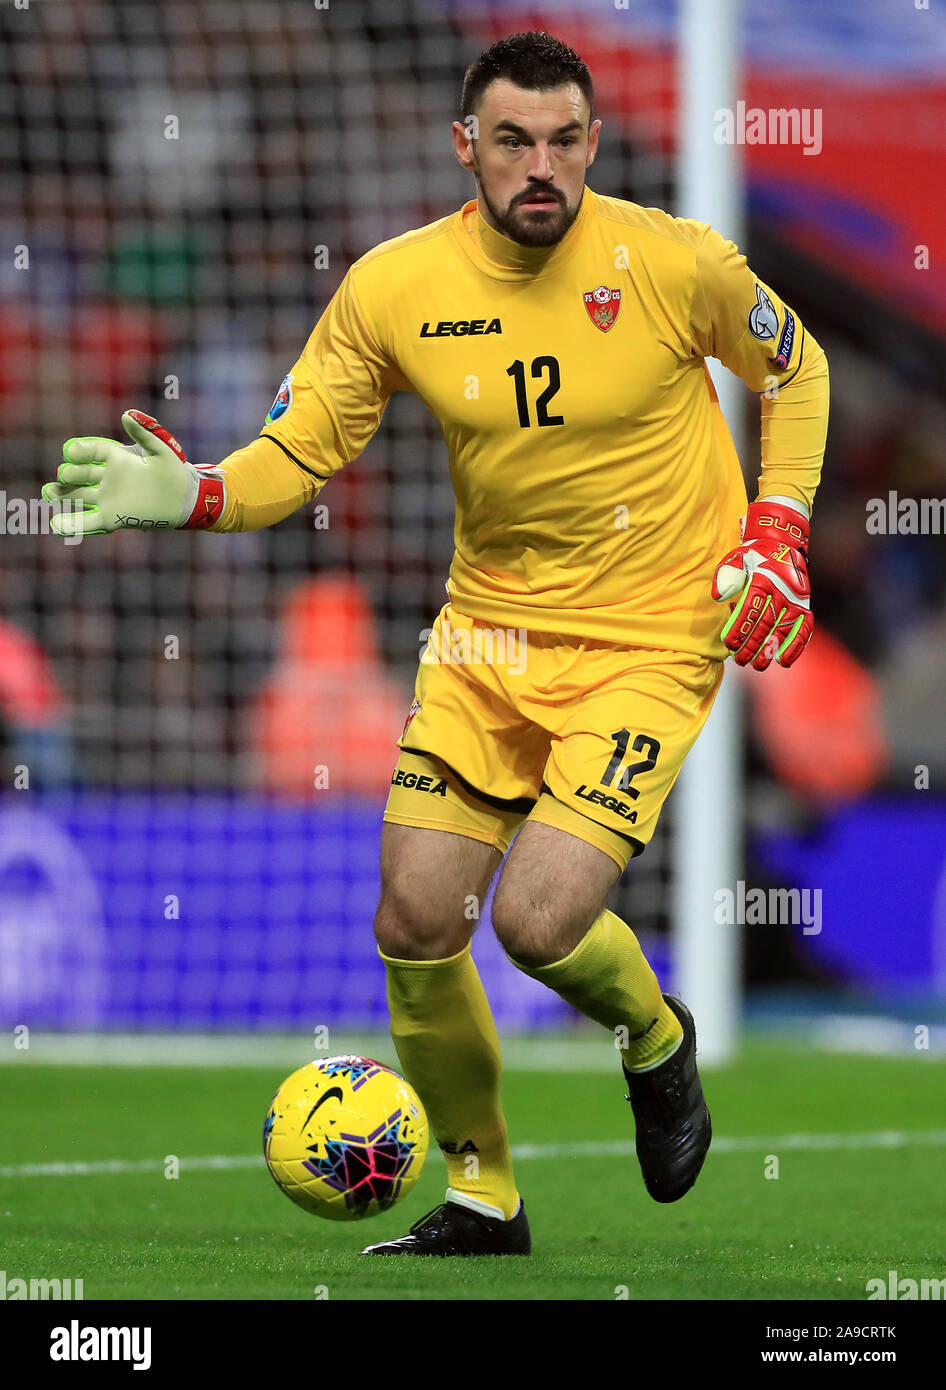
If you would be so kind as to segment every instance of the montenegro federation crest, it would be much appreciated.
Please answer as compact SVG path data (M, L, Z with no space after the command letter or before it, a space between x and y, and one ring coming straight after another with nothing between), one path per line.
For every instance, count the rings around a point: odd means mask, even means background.
M594 325L603 332L607 332L615 323L620 307L622 292L618 289L610 289L602 285L592 291L584 293L583 297L586 309Z

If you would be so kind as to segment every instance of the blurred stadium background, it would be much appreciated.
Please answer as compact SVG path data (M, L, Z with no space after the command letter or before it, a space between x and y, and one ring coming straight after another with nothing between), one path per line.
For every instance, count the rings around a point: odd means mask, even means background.
M382 807L424 633L440 608L452 546L452 496L440 430L415 398L395 396L376 441L321 496L328 518L303 511L274 529L240 536L123 534L68 546L21 518L73 434L120 434L120 412L134 405L158 415L198 462L214 462L256 435L276 388L351 262L379 241L449 213L473 193L450 153L449 130L463 68L490 39L523 27L547 27L581 50L593 73L605 130L590 184L599 191L676 210L676 6L658 0L551 0L541 6L461 0L161 0L37 0L0 9L2 229L0 264L0 411L5 499L0 575L0 1024L45 1033L247 1033L385 1029L384 983L371 935ZM824 148L816 158L785 144L746 147L746 251L755 270L794 306L829 354L833 411L811 554L818 636L788 682L777 673L746 685L745 878L748 885L822 889L824 930L747 926L742 945L747 1019L805 1026L845 1047L912 1049L915 1024L931 1025L934 1050L946 1039L946 552L942 535L869 534L865 516L870 498L946 498L946 17L885 1L798 0L786 11L745 0L742 87L747 106L823 109ZM675 959L667 921L672 805L657 840L617 887L615 901L671 985ZM574 1029L580 1021L553 996L506 966L487 929L475 945L501 1030ZM754 483L758 409L746 393L746 474Z

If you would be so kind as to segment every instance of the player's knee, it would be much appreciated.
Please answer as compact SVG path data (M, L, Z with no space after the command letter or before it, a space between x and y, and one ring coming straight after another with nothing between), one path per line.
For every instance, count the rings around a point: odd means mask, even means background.
M572 920L573 914L564 912L548 898L523 893L516 889L504 889L501 882L492 907L492 924L497 937L507 954L516 963L532 966L547 964L562 958L571 950L577 927L581 925Z
M444 959L459 952L469 939L470 933L452 919L452 914L445 914L442 903L438 903L438 894L425 894L412 879L398 878L384 884L374 923L375 936L381 952L389 958L403 960L429 960Z
M414 901L411 891L396 881L384 885L376 914L374 925L375 936L382 954L395 959L423 959L436 936L436 925L423 903Z

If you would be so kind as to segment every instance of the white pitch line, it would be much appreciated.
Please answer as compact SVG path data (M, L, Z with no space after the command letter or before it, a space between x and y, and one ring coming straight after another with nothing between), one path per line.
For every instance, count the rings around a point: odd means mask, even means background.
M388 1034L332 1031L331 1040L314 1049L311 1038L301 1034L290 1035L104 1034L30 1034L28 1049L0 1048L0 1067L37 1065L133 1067L146 1066L179 1067L277 1067L288 1072L312 1060L322 1060L330 1055L351 1053L371 1057L397 1068L398 1062ZM578 1032L566 1035L514 1036L504 1038L501 1045L505 1070L621 1073L613 1039L602 1030L594 1033Z
M713 1139L711 1155L755 1152L776 1153L780 1150L812 1151L894 1149L909 1147L946 1147L946 1130L894 1131L840 1134L799 1133L768 1137L722 1136ZM165 1159L115 1160L81 1162L54 1162L0 1167L0 1178L93 1176L115 1174L161 1172L166 1166ZM511 1154L515 1161L590 1157L629 1156L636 1151L633 1140L619 1140L537 1145L512 1145ZM178 1159L181 1172L262 1167L262 1155L233 1155ZM442 1154L432 1149L430 1157L441 1160Z
M166 1159L142 1159L138 1160L96 1160L84 1162L54 1162L0 1167L0 1178L93 1176L115 1174L162 1172L166 1166ZM262 1155L238 1155L234 1156L214 1156L185 1159L178 1159L180 1171L190 1171L244 1168L263 1166L264 1162Z
M304 1034L224 1034L30 1033L28 1048L0 1048L0 1066L57 1066L270 1067L292 1070L311 1060L319 1060L331 1054L352 1053L373 1057L395 1068L399 1065L388 1034L332 1030L330 1040L314 1048L312 1037ZM805 1050L893 1056L942 1065L946 1052L946 1025L931 1025L928 1054L917 1055L913 1028L885 1018L828 1016L816 1023L806 1023ZM621 1076L613 1040L603 1030L580 1028L566 1033L504 1036L501 1042L504 1068L508 1071L615 1072ZM766 1041L781 1039L794 1047L802 1045L798 1033L765 1032Z
M710 1154L729 1154L751 1152L775 1153L779 1150L822 1151L826 1150L899 1148L911 1146L946 1146L946 1130L927 1131L885 1131L845 1134L810 1134L800 1133L766 1137L736 1136L714 1137ZM634 1153L634 1141L618 1141L602 1142L590 1141L556 1145L520 1145L512 1147L512 1156L516 1160L578 1157L621 1156Z

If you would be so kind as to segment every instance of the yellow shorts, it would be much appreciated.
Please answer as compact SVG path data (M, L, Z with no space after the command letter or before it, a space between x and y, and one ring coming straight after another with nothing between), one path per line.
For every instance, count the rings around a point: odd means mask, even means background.
M723 662L691 654L632 647L564 635L499 629L463 616L448 603L437 619L419 667L414 698L399 745L401 751L384 817L393 823L451 831L490 844L504 854L525 819L568 831L606 853L622 868L650 842L664 802L709 713L723 677Z

